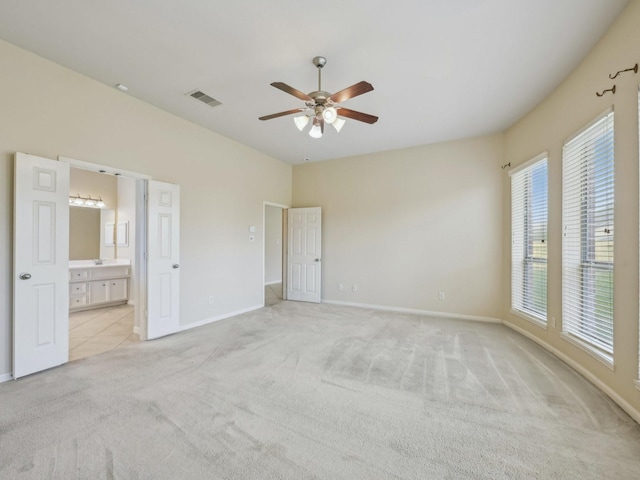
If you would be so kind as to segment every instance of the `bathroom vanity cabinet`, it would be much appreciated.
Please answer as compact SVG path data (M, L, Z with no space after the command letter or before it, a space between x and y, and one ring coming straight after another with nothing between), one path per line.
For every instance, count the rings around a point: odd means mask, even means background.
M116 264L89 265L84 262L80 264L71 262L69 272L70 287L69 294L69 307L71 311L83 310L128 302L129 296L130 265Z

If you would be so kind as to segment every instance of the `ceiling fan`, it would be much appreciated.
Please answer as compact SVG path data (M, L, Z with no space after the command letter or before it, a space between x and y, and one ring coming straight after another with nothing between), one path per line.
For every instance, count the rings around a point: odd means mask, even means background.
M313 123L308 135L314 138L320 138L324 132L325 123L331 124L339 132L345 122L343 117L371 124L377 123L378 117L346 108L338 105L349 99L373 90L373 86L369 82L362 81L333 94L323 91L321 87L321 71L326 63L326 58L319 56L313 58L313 64L318 68L318 90L306 94L282 82L271 83L272 86L292 95L305 102L305 107L298 108L260 117L259 120L268 120L279 117L304 112L301 116L294 117L294 122L301 132L308 123Z

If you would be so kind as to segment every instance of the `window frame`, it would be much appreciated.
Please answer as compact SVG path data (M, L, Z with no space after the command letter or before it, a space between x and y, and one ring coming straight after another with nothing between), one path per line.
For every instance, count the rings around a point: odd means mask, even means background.
M545 329L547 328L548 308L548 197L548 152L545 151L510 171L511 183L511 233L512 239L511 262L511 312ZM544 238L541 242L546 244L547 252L547 257L536 256L532 237L535 237L534 231L535 227L531 219L533 209L537 204L535 197L536 193L533 189L533 176L538 173L538 169L544 167L545 184L544 197ZM531 303L534 296L533 290L535 286L533 278L535 265L544 265L544 311L537 310ZM523 213L526 220L515 218ZM521 184L524 191L515 191Z
M570 341L607 365L613 368L614 346L614 260L613 251L614 242L615 178L615 126L614 109L610 108L564 142L562 160L563 167L562 204L563 231L562 244L562 306L563 310L562 337ZM597 290L598 276L603 274L609 287ZM606 260L597 257L603 241ZM604 235L599 238L597 233L602 227ZM578 247L575 238L579 238ZM603 212L605 223L603 227Z

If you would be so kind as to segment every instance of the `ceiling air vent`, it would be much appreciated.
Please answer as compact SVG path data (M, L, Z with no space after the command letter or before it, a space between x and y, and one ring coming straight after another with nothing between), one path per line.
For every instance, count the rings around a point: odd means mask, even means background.
M188 95L197 100L211 107L215 107L222 104L220 102L208 95L201 91L196 91L189 94Z

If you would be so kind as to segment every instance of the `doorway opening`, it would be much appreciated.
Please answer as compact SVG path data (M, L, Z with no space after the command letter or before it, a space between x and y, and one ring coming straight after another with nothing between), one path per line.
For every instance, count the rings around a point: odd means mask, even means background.
M124 175L73 167L70 170L69 231L69 360L73 361L115 349L119 347L140 341L139 332L140 319L136 317L137 285L138 271L136 263L136 208L139 186L136 179Z
M264 202L263 211L263 256L264 260L263 271L264 288L263 289L263 306L272 306L277 304L286 299L286 288L282 288L285 283L286 271L284 267L286 240L286 218L287 206L268 202Z
M147 180L146 176L85 162L60 157L59 160L70 164L69 211L69 360L74 361L145 340L146 266L144 255L146 239L146 202ZM101 208L89 208L85 205L80 206L73 198L99 200Z

